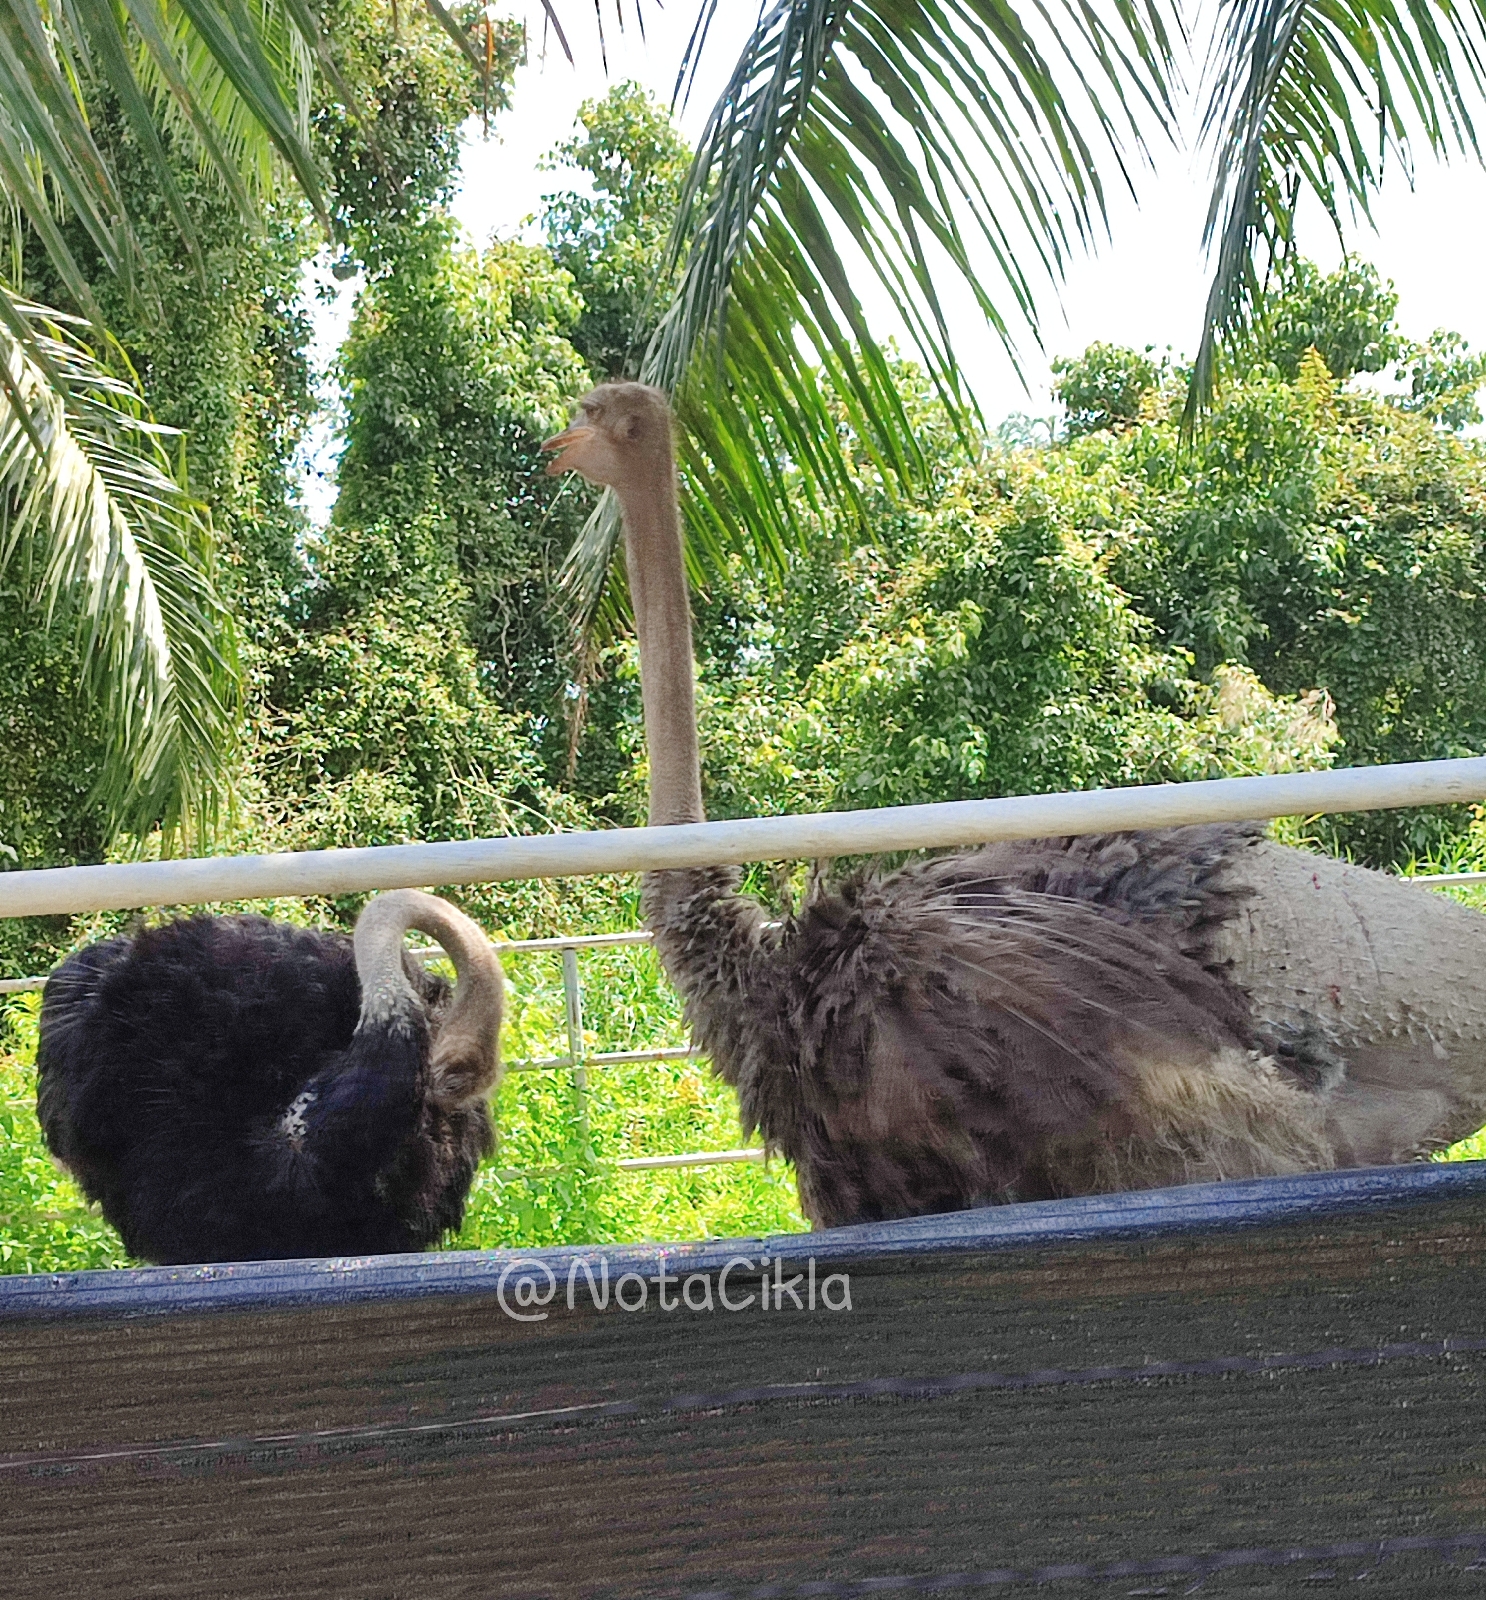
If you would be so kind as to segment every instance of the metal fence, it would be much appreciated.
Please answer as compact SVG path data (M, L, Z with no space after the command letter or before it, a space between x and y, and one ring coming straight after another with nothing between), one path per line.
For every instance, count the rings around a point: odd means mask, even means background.
M1486 757L1454 760L843 812L456 842L0 872L0 917L71 914L130 908L602 873L625 873L765 860L789 860L975 845L1001 840L1474 801L1486 798ZM689 1048L591 1053L584 1048L580 950L650 941L647 932L508 941L497 948L509 952L545 950L561 954L568 1050L561 1056L509 1061L507 1071L570 1070L581 1127L586 1124L590 1069L633 1063L691 1059L698 1053ZM620 1169L649 1170L762 1160L758 1148L621 1159ZM1423 875L1412 881L1436 887L1486 882L1486 872ZM0 996L40 989L44 976L0 980Z
M494 946L499 954L540 951L557 953L561 955L567 1052L559 1056L517 1059L505 1062L505 1071L569 1070L572 1075L579 1129L586 1143L589 1069L640 1063L697 1059L701 1053L689 1045L637 1051L589 1052L584 1044L583 995L578 953L584 950L651 943L652 937L646 930L585 936L565 936L516 941L497 941ZM613 1164L618 1170L643 1171L706 1166L763 1160L765 1152L756 1146L730 1150L620 1159ZM411 953L426 960L439 960L446 954L436 945L417 949Z

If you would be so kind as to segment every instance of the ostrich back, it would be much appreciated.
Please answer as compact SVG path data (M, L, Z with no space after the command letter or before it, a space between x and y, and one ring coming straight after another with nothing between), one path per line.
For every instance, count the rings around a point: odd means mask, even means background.
M138 1257L163 1262L290 1257L425 1248L460 1223L469 1182L493 1135L485 1106L451 1114L429 1105L425 1091L428 1037L447 1003L450 986L409 960L406 967L426 1013L421 1028L403 1037L358 1034L359 988L350 939L247 916L190 918L88 947L61 964L44 993L38 1061L38 1112L49 1144ZM326 1117L317 1140L296 1139L292 1108L314 1080Z
M1418 889L1271 844L1252 826L1220 826L1006 844L850 880L812 898L798 916L771 930L725 870L655 874L646 882L646 912L698 1039L739 1094L744 1120L796 1163L803 1208L818 1226L955 1209L975 1204L1401 1159L1465 1133L1484 1120L1475 1018L1486 1020L1486 919ZM1455 951L1427 983L1431 944ZM1362 957L1386 943L1399 948L1395 958ZM1296 900L1311 871L1322 888ZM1331 988L1356 996L1337 1010Z
M1368 869L1256 839L1230 858L1225 881L1237 893L1234 912L1214 932L1207 959L1222 965L1247 995L1257 1030L1266 1041L1313 1040L1313 1055L1330 1060L1323 1073L1327 1126L1339 1166L1389 1164L1411 1159L1467 1136L1486 1123L1486 917L1444 895Z

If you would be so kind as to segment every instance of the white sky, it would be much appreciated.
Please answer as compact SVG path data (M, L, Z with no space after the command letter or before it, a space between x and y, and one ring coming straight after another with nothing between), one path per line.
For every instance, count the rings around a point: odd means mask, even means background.
M1041 414L1050 410L1048 358L1077 353L1095 339L1190 354L1197 343L1208 274L1199 245L1208 189L1203 157L1170 149L1160 154L1157 173L1141 173L1139 206L1122 193L1112 197L1109 240L1093 255L1074 257L1059 299L1049 291L1042 301L1045 353L1028 340L1021 350L1028 391L963 291L948 283L940 290L951 309L963 370L991 422L1015 410ZM628 25L620 33L606 4L607 75L591 20L569 34L578 61L571 66L551 38L543 57L541 7L529 0L501 8L528 21L532 60L517 73L511 109L494 119L488 140L475 125L467 139L456 213L477 242L520 234L548 191L573 187L576 174L541 172L539 162L556 144L574 135L577 108L623 78L635 78L668 103L696 13L697 0L646 0L644 40L633 22L633 0L623 7ZM1406 334L1421 339L1439 326L1459 331L1476 350L1486 348L1486 306L1481 265L1486 258L1486 173L1461 161L1447 168L1425 161L1412 191L1396 166L1375 209L1378 230L1354 229L1351 247L1393 281L1400 295L1399 324ZM754 0L721 0L694 90L680 118L684 134L695 140L758 13ZM329 510L331 441L323 426L312 447L307 502L318 520ZM316 358L326 363L344 332L353 284L316 316ZM1329 224L1318 217L1300 231L1301 249L1324 265L1333 266L1340 252ZM862 295L881 334L895 333L895 316L884 296Z

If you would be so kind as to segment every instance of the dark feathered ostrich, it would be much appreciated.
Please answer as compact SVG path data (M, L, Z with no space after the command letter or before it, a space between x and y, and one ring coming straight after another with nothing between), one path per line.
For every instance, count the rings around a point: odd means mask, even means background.
M1257 827L1220 826L999 845L814 892L799 915L771 927L728 868L661 871L645 877L642 904L666 970L684 999L693 1035L740 1097L743 1119L796 1164L803 1210L819 1226L963 1208L982 1203L1411 1159L1486 1123L1486 918L1419 887L1269 842ZM668 406L657 390L622 383L593 390L573 426L553 440L550 472L572 469L615 490L624 509L627 567L637 626L654 825L702 821L690 624Z
M427 1248L461 1223L468 1186L494 1139L487 1101L498 1080L503 981L497 956L479 928L444 900L403 889L371 899L350 938L248 916L192 917L94 945L71 956L51 974L43 995L38 1058L38 1110L47 1142L138 1258L169 1263L394 1252ZM454 987L403 952L403 937L412 928L440 942L457 969Z

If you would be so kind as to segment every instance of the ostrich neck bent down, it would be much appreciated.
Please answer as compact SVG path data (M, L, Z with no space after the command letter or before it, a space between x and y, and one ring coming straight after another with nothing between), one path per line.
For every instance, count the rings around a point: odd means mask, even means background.
M354 933L354 952L361 993L360 1028L378 1028L396 1015L419 1013L422 1005L404 969L403 936L413 928L434 938L451 958L456 972L455 992L434 1038L430 1059L430 1089L436 1101L452 1109L484 1097L498 1075L498 1043L503 1010L503 974L498 958L483 932L473 921L437 897L414 890L401 890L377 895L359 916Z

